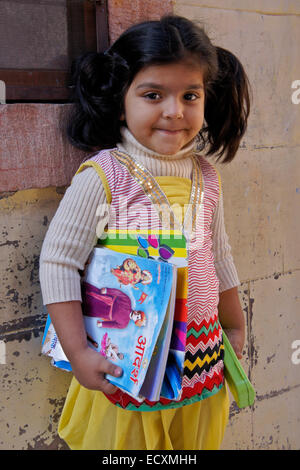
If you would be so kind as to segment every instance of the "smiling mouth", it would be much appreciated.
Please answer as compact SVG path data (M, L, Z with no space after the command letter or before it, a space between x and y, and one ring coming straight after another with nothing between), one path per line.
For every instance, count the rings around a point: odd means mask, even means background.
M169 134L176 134L180 133L184 131L184 129L166 129L158 128L155 130L157 130L164 133Z

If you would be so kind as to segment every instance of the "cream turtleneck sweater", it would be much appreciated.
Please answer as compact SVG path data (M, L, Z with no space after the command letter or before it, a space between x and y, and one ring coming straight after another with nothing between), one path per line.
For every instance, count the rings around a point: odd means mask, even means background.
M40 281L44 304L76 300L81 300L80 277L78 270L82 270L96 240L95 233L100 236L108 220L99 213L99 207L105 207L106 201L105 192L99 177L93 168L88 168L73 177L72 184L67 190L51 222L43 244L40 259ZM192 161L190 156L194 146L193 144L185 148L175 155L159 155L142 146L125 127L122 131L123 143L118 145L119 149L129 154L144 165L154 176L173 176L191 178L192 172ZM223 203L222 191L213 217L212 226L213 251L216 271L220 282L220 292L240 284L233 260L224 224Z

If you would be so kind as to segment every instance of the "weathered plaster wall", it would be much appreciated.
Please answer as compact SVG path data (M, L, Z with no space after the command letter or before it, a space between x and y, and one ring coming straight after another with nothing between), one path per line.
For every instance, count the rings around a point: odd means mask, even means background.
M214 43L230 50L240 58L248 74L253 90L253 102L248 131L235 160L227 166L220 166L223 182L226 227L230 238L234 257L241 280L240 295L247 320L247 341L242 362L256 388L257 398L253 408L240 411L232 402L230 422L223 445L223 449L300 449L300 365L293 364L291 358L293 353L292 342L300 339L299 302L300 262L299 223L300 183L300 106L292 103L292 82L300 79L300 3L295 1L262 0L196 0L177 0L174 8L175 13L203 22Z
M109 23L110 39L112 43L122 32L133 24L139 22L150 19L153 20L159 19L164 14L172 13L175 0L165 0L161 1L157 0L108 0Z
M40 355L41 337L45 320L38 277L40 249L45 233L65 190L84 155L83 153L72 148L62 136L61 130L67 116L68 105L32 104L9 104L0 106L0 224L1 228L0 243L0 268L2 281L0 288L0 340L5 344L5 351L0 347L0 377L1 389L0 412L0 449L55 449L64 447L56 433L57 422L70 379L68 375L49 366L49 361Z
M222 448L247 449L300 449L299 421L300 417L299 400L300 366L292 363L292 342L300 338L299 315L299 225L300 169L299 158L300 130L300 106L291 103L291 83L300 78L299 36L300 8L299 2L283 0L205 0L149 1L109 0L111 39L133 22L149 18L156 18L174 8L175 12L194 19L203 19L214 42L230 49L242 59L252 83L254 103L248 131L235 162L222 168L226 223L241 281L240 296L247 320L248 335L242 362L257 390L257 399L253 408L241 411L231 404L230 421ZM0 216L1 220L0 265L2 282L0 289L0 377L1 389L0 412L0 449L64 449L64 445L57 436L57 423L70 379L68 374L50 367L48 359L40 356L40 344L44 321L38 277L38 261L41 245L49 223L65 190L84 155L70 147L61 131L68 109L66 105L30 104L0 105Z

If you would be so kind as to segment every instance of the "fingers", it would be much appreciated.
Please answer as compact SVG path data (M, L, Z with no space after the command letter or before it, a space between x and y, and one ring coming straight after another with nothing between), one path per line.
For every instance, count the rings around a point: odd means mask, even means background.
M117 387L112 384L103 376L103 378L101 378L99 386L99 390L97 387L97 390L104 392L104 393L109 395L114 393L117 391Z
M240 346L235 344L236 343L232 342L231 345L236 355L239 360L242 358L242 352Z
M97 352L88 347L83 352L80 356L76 356L76 360L72 362L72 369L76 378L81 385L88 389L102 391L108 394L114 393L117 389L117 387L111 384L106 376L108 374L114 377L120 377L123 372L121 368L107 360Z
M240 351L236 351L236 355L239 360L242 359L242 353Z
M232 346L236 355L239 360L242 359L243 355L242 354L242 350L239 344L238 345L234 344L232 344Z
M109 380L105 378L104 374L101 378L100 376L99 385L97 383L97 385L94 389L105 393L108 394L114 394L118 389L118 387L109 382Z
M115 377L119 377L121 376L123 371L122 370L119 366L117 366L111 362L107 360L102 357L101 359L101 363L100 368L101 366L101 372L103 372L105 374L109 374Z
M121 377L122 373L123 373L122 369L109 361L105 359L103 359L103 363L101 366L101 389L104 393L111 394L116 392L117 388L117 387L110 383L108 379L105 376L105 374L108 374L114 377Z

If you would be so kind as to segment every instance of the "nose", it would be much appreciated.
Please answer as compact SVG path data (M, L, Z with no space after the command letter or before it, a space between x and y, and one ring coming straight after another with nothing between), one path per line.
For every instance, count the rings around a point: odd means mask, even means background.
M165 105L163 111L163 117L166 119L182 119L183 117L183 106L179 99L175 98L170 99L165 102Z

